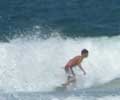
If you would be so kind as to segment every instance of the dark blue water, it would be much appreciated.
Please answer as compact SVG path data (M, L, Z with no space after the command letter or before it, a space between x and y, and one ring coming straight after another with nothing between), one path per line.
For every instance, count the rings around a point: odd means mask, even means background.
M66 36L74 37L81 36L105 36L103 35L110 36L119 35L120 29L120 0L0 0L0 39L12 38L13 36L17 34L18 35L22 34L26 35L31 34L35 34L34 30L34 26L40 26L41 34L49 34L53 32L51 31L59 31L61 35Z

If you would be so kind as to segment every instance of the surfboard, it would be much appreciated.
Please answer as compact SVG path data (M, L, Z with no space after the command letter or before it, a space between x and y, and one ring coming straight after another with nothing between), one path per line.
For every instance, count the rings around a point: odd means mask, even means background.
M60 86L56 86L55 89L57 91L64 91L68 88L67 87L62 85Z

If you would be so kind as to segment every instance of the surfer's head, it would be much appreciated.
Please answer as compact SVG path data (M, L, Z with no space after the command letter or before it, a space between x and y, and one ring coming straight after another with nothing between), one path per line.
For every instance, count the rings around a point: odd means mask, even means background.
M83 49L81 52L81 54L84 58L88 57L88 53L89 53L87 49Z

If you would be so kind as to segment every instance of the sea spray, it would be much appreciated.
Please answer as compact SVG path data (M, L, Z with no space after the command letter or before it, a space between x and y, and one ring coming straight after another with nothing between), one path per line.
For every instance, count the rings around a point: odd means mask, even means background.
M80 55L81 49L85 48L89 50L89 57L83 61L82 65L88 74L85 77L83 74L79 69L80 68L75 68L74 70L76 74L77 78L77 87L78 89L83 88L92 87L96 85L100 85L104 83L106 83L112 80L112 79L119 78L120 70L119 56L120 46L120 38L119 36L113 37L105 37L93 38L89 37L87 38L83 38L79 37L74 39L70 38L68 38L64 39L58 36L54 37L51 37L47 39L28 39L30 40L19 38L11 40L9 43L1 43L0 46L0 89L6 91L49 91L53 90L53 88L60 85L64 82L65 82L66 78L64 70L64 66L68 60L77 55Z

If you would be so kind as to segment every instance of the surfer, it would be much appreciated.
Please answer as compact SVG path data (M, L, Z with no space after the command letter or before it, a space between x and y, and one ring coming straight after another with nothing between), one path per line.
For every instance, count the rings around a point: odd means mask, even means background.
M65 66L65 72L67 76L67 82L62 85L65 86L65 87L69 85L71 83L76 83L76 79L75 74L73 70L73 66L74 67L78 66L82 71L85 76L86 74L86 73L82 66L81 65L81 64L83 60L83 59L88 57L88 50L87 49L83 49L81 52L81 55L79 55L69 60L67 64Z

